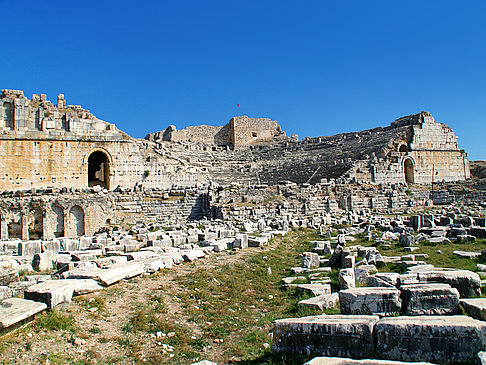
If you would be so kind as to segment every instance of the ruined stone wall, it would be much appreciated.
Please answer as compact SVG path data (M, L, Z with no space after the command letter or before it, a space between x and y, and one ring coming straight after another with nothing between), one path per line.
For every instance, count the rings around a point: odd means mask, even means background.
M235 117L230 120L230 128L232 135L232 144L236 147L241 147L263 142L270 142L276 140L274 139L285 137L285 132L282 131L278 123L267 118L250 118L246 116L241 116L239 117Z
M82 194L60 194L44 191L40 191L33 195L26 195L19 197L4 195L0 197L0 239L7 239L18 238L24 240L50 239L58 237L73 237L93 234L108 222L114 219L113 203L109 197L105 196Z
M177 142L182 141L196 143L202 143L210 145L228 145L232 143L229 125L221 126L215 126L202 125L198 126L191 126L181 130L177 130L175 126L170 126L162 132L158 132L154 134L149 134L146 139L154 141L160 139L166 141Z

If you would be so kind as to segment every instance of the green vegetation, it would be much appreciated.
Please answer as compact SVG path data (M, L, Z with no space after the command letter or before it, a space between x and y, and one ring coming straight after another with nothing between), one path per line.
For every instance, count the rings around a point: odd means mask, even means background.
M37 316L35 322L35 328L38 330L64 330L74 332L76 331L75 321L71 314L67 315L56 310L52 310L43 313Z

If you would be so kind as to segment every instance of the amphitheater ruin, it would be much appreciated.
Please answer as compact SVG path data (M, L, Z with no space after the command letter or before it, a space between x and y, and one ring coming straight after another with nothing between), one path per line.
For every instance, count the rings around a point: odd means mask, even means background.
M63 94L58 95L56 106L43 93L28 99L20 90L3 90L0 99L0 220L1 282L0 331L6 334L45 309L70 302L73 295L89 293L123 280L229 249L266 246L271 238L302 226L319 232L323 239L314 242L314 251L302 254L302 267L291 270L305 280L315 274L339 270L340 291L331 293L330 280L296 285L291 276L284 284L286 290L298 288L313 295L303 305L325 309L340 307L340 314L276 320L274 329L272 351L320 356L308 364L400 364L404 361L452 363L475 360L486 345L485 300L473 298L481 293L482 282L476 272L443 269L426 263L426 256L412 255L420 241L445 243L455 240L467 242L486 239L484 212L486 195L483 180L472 181L467 153L459 147L455 133L445 124L438 122L426 111L396 119L387 125L358 132L299 139L297 135L287 136L276 120L238 116L221 126L198 125L179 130L174 126L148 134L144 139L134 138L77 105L68 105ZM386 256L381 247L395 240L405 251L401 257ZM49 271L49 278L20 281L18 272ZM371 248L352 244L358 234L376 243ZM381 272L387 262L403 269L400 273ZM362 360L377 355L383 362ZM462 317L459 305L470 315ZM472 255L477 261L485 252Z

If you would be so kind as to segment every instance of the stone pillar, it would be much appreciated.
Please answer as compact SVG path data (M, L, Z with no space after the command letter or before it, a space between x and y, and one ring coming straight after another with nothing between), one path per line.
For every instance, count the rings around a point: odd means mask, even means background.
M28 240L29 238L28 216L28 215L27 211L23 211L22 213L21 222L21 231L22 229L21 238L23 240Z
M46 240L52 239L55 238L54 233L49 224L49 222L47 218L47 209L44 209L43 212L43 239Z
M64 230L64 237L72 237L71 226L69 219L69 209L65 208L63 212Z
M6 217L3 214L0 219L0 239L8 239L8 226Z

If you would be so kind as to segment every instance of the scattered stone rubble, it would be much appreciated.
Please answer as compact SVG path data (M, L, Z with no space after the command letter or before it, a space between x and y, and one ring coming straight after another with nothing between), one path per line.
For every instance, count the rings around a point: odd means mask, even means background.
M0 333L6 333L33 319L36 314L44 310L68 306L74 296L100 291L105 287L136 276L153 274L159 270L203 258L208 255L230 249L240 249L250 247L261 247L268 244L268 240L277 234L281 235L288 232L261 226L262 231L254 232L251 224L251 232L244 231L244 226L239 227L231 223L219 221L209 222L199 222L199 226L189 225L172 230L155 229L155 225L138 224L131 227L130 232L117 229L100 233L90 237L86 236L67 239L26 241L17 240L4 242L4 253L0 258L0 294L3 300L0 305ZM330 292L330 286L303 285L302 290L315 294ZM24 280L20 280L19 272L40 272L35 275L26 275Z
M302 268L291 268L297 276L285 278L285 283L300 280L298 284L283 284L287 289L289 285L297 287L307 280L311 283L316 279L323 280L332 268L339 271L339 292L312 294L311 298L302 300L299 305L312 307L322 311L339 309L340 314L326 314L297 318L282 319L275 321L273 351L317 355L309 364L394 364L403 361L429 361L433 363L455 363L475 360L482 355L478 354L486 344L486 299L473 298L480 295L484 283L476 272L435 267L427 263L428 255L412 253L424 240L442 242L453 240L457 242L473 241L478 237L484 238L485 226L481 207L460 210L457 206L450 206L438 211L403 216L367 215L357 216L345 227L331 234L329 230L322 233L324 241L314 241L314 251L318 258L308 253L303 254ZM386 249L391 240L403 247L404 255L390 258L377 249ZM358 236L377 243L369 247L353 244ZM462 254L463 258L473 259L486 256L486 251ZM389 265L403 268L404 274L383 271ZM371 358L376 355L383 360L351 360ZM309 265L311 256L314 262L319 261L320 265ZM486 270L486 265L478 264L478 270ZM462 312L461 306L469 316L459 316Z

